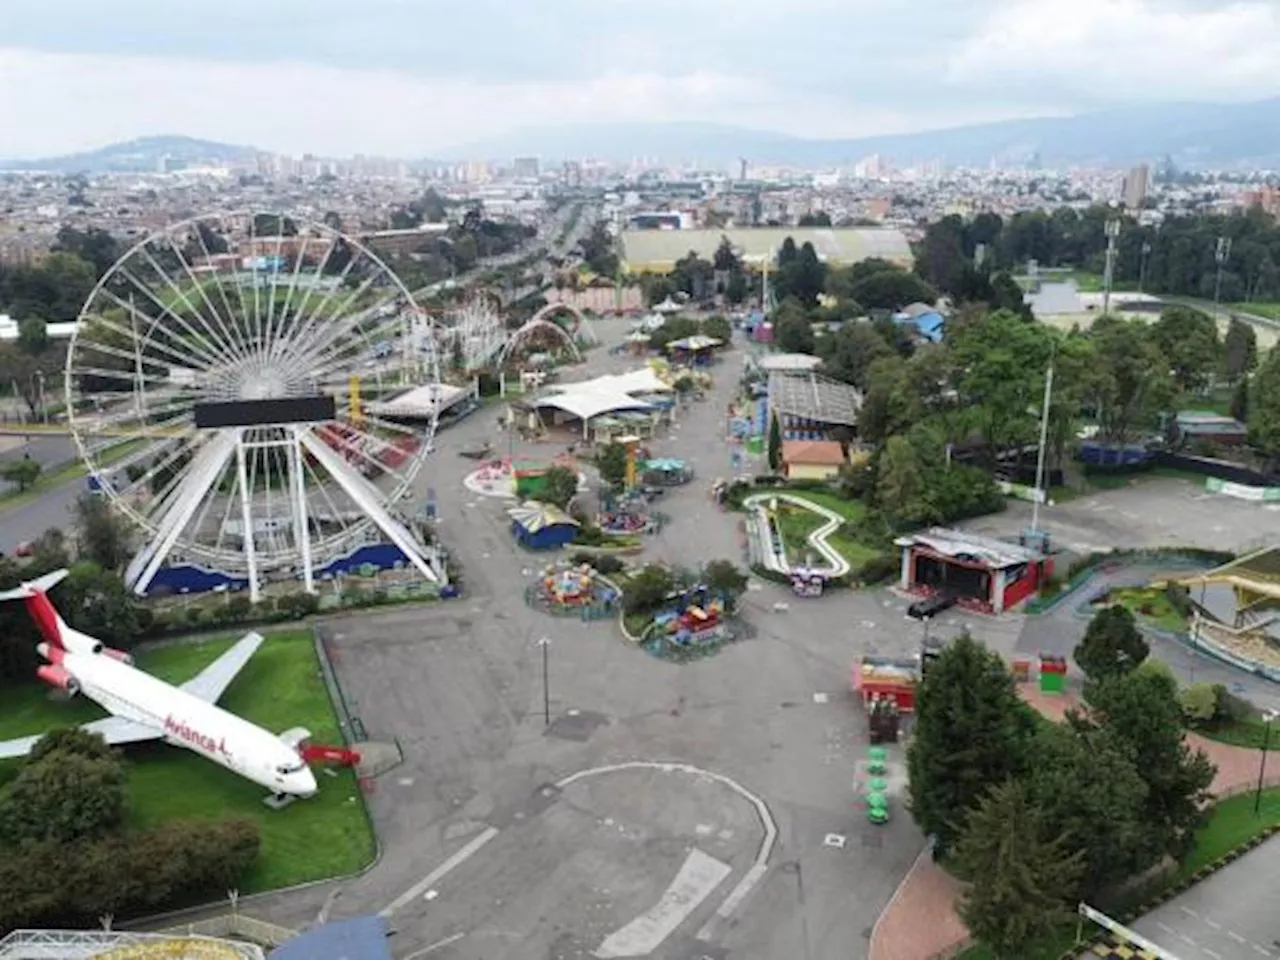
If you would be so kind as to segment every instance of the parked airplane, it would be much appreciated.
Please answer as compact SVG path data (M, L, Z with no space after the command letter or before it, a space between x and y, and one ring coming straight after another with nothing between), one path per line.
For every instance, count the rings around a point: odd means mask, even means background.
M249 633L192 680L175 687L135 668L132 657L68 626L50 602L46 592L68 574L62 569L0 594L0 601L22 599L44 639L37 649L46 662L35 670L41 680L72 695L83 694L113 715L84 725L80 729L102 736L107 743L116 745L161 739L192 751L272 791L276 806L291 798L312 796L318 790L315 778L299 749L310 733L299 727L277 736L215 705L219 698L264 640L261 634ZM0 759L26 756L41 737L35 736L0 742Z

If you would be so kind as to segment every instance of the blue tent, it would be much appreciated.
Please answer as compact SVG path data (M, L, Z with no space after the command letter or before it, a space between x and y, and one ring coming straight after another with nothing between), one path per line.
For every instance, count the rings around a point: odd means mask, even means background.
M386 920L377 916L363 916L324 924L302 933L271 952L268 960L392 960L392 955L387 943L388 930Z
M578 523L561 510L553 505L535 501L527 501L507 511L512 520L511 532L519 544L531 550L552 550L566 545L576 537Z

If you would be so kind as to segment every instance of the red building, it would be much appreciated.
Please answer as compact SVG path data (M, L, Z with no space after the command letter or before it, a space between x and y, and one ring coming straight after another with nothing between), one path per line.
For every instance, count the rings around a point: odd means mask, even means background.
M926 595L944 591L956 597L959 605L989 613L1002 613L1033 595L1053 572L1053 557L1032 547L958 530L932 528L926 531L898 538L894 543L902 550L901 587L909 592Z

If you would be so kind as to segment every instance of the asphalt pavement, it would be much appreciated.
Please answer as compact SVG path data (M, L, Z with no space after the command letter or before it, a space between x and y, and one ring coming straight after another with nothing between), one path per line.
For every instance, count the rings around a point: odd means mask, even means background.
M1280 880L1280 839L1273 839L1251 851L1232 864L1135 922L1132 928L1140 935L1184 960L1234 960L1248 957L1257 958L1280 957L1280 924L1270 900Z

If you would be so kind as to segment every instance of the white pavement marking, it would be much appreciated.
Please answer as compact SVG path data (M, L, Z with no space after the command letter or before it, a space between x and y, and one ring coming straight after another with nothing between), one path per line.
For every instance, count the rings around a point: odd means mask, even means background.
M1221 955L1214 951L1208 948L1202 948L1202 952L1213 960L1222 960Z
M679 772L709 778L727 787L749 801L755 808L765 834L757 853L754 863L710 919L696 935L699 940L706 941L712 939L715 924L728 918L765 874L778 831L770 810L763 800L729 777L684 763L648 761L632 761L579 771L555 783L558 788L563 789L578 780L601 774L636 769L650 769L665 772Z
M1184 913L1191 917L1199 919L1197 913L1185 906L1180 906L1179 909Z
M647 956L657 949L670 935L713 891L731 871L731 866L693 848L675 878L654 906L605 938L592 954L600 959Z
M1160 921L1156 921L1156 925L1164 932L1172 935L1177 932L1172 927L1165 923Z
M1227 931L1227 936L1239 943L1243 944L1247 943L1246 938L1238 934L1233 931Z
M466 936L462 931L449 937L436 942L420 950L414 952L408 955L404 960L414 960L443 947L456 942Z
M1272 955L1270 951L1263 947L1257 944L1253 944L1253 949L1262 955L1270 957Z
M1215 930L1220 930L1222 925L1213 920L1208 918L1204 918L1204 923L1211 928Z
M489 826L420 881L379 912L379 916L387 917L424 894L437 882L476 853L499 833L498 828Z

